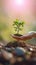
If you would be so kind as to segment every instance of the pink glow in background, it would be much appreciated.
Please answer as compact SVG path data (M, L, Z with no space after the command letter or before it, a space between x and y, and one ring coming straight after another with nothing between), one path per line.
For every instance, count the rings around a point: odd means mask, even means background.
M10 17L13 17L13 19L16 18L22 19L26 21L27 22L34 22L32 24L36 23L36 0L19 0L21 1L17 0L0 0L1 2L1 6L2 4L1 8L3 12L5 12L6 15Z
M36 5L35 0L20 0L22 1L16 0L2 0L4 1L0 0L2 1L2 7L5 12L6 14L6 12L9 13L10 13L10 12L14 14L14 13L17 14L19 14L17 16L20 14L18 13L25 15L23 14L28 14L26 13L33 15L34 15L35 11L35 7L36 9L35 5L35 3ZM22 3L18 3L18 1L20 2ZM12 15L11 13L10 15Z

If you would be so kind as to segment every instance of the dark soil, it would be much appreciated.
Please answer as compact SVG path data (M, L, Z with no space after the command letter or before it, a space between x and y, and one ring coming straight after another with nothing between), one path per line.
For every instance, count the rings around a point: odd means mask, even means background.
M20 34L13 34L16 36L23 36Z

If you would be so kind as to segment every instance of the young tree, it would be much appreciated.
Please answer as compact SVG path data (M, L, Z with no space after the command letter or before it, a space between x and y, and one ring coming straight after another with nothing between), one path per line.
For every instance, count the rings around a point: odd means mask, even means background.
M13 22L13 26L15 30L17 33L18 35L20 30L21 32L23 28L25 23L24 21L21 21L17 19Z

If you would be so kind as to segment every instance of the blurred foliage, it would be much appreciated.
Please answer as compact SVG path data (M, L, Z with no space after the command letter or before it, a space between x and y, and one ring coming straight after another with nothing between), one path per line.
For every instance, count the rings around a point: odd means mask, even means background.
M34 26L32 26L32 30L35 31L36 31L36 25Z
M7 29L7 27L6 23L4 23L0 21L0 41L4 40L3 39L2 34L3 31Z
M7 27L6 23L0 22L0 32L1 32L6 29L7 29Z

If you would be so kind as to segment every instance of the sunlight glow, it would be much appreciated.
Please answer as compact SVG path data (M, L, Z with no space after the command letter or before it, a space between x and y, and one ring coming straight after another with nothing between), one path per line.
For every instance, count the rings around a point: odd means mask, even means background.
M18 5L22 5L23 4L23 0L16 0L16 4Z

